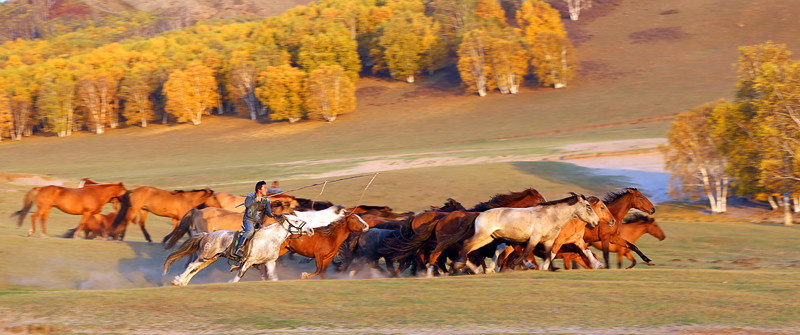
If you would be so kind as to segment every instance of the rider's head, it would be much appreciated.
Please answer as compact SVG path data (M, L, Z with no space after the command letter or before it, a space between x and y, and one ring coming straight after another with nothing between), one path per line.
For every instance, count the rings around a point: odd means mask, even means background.
M255 192L258 192L261 188L261 187L266 185L266 182L264 181L260 181L256 183L255 188Z

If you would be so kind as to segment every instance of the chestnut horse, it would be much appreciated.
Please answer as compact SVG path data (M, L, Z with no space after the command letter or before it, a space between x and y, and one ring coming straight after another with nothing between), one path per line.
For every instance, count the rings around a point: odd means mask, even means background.
M306 257L314 257L316 265L316 271L310 274L303 272L300 279L308 279L318 275L324 280L327 267L337 253L341 245L352 232L363 232L368 231L369 227L359 216L351 212L326 227L314 228L313 236L304 236L293 239L287 239L281 247L280 255L285 255L289 250Z
M169 191L147 186L141 186L130 191L129 200L127 204L122 205L112 227L113 231L118 231L121 224L122 226L122 233L117 236L121 241L124 236L124 232L128 224L139 214L139 218L138 223L147 241L152 243L150 236L145 227L145 222L148 212L161 216L172 218L173 231L177 226L180 220L189 210L203 204L209 197L213 196L214 192L208 188L198 190L188 191L177 190L173 191Z
M86 222L83 229L86 239L94 239L98 237L106 237L118 212L111 212L106 214L93 214ZM63 237L68 238L74 236L75 231L77 231L77 227L67 231Z
M466 259L469 253L495 240L500 238L516 242L527 242L522 255L528 255L539 242L545 246L545 254L549 256L544 261L542 268L549 269L552 258L551 249L562 227L575 216L595 227L600 219L584 196L573 194L572 196L559 200L542 203L531 207L521 208L496 208L483 212L476 217L474 222L475 232L473 236L465 241L458 259L453 264L453 269L458 270L467 265L476 273L476 268Z
M634 243L643 235L647 233L655 237L660 241L665 239L665 234L653 217L640 214L636 214L631 219L626 219L621 228L620 236L625 240ZM631 253L631 249L613 244L609 246L609 252L617 252L618 264L618 268L622 268L623 257L628 258L632 263L627 269L633 268L637 262ZM603 245L599 242L595 242L591 244L596 248L601 249Z
M72 237L78 237L86 222L92 215L99 214L105 204L114 198L123 198L128 192L122 183L89 185L82 188L70 188L58 186L35 187L26 193L22 209L12 214L11 217L18 216L18 226L21 226L25 217L35 201L38 209L32 216L32 227L26 236L31 236L35 231L35 225L37 218L41 217L41 223L42 237L47 237L45 224L51 208L55 207L68 214L82 215L81 220Z
M649 214L655 213L655 207L637 188L627 188L619 192L611 192L607 194L603 201L614 216L617 222L622 222L626 214L633 208ZM624 247L629 248L638 254L645 263L651 266L655 264L632 243L622 238L620 234L621 226L617 225L612 226L604 223L593 229L585 227L584 239L587 243L600 242L603 253L606 268L609 267L609 247L611 243Z

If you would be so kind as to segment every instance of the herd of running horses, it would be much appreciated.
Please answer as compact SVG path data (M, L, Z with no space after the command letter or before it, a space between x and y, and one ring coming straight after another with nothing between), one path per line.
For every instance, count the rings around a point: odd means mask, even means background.
M262 279L277 280L275 261L288 252L315 259L316 272L301 274L303 279L319 276L324 279L329 265L333 263L337 271L354 273L367 265L390 276L397 276L406 272L427 276L532 269L557 270L552 261L561 258L566 269L579 265L588 269L609 268L610 251L618 253L617 266L621 268L623 257L631 261L630 269L637 264L632 251L650 266L654 263L633 243L646 232L663 241L665 235L653 217L656 208L637 188L627 188L606 194L604 198L574 194L560 200L548 201L535 189L529 188L523 191L497 195L468 209L453 199L420 213L397 213L385 206L359 206L352 208L280 194L270 195L273 216L267 216L246 246L246 254L230 269L237 272L232 282L238 281L250 267L260 268ZM33 188L25 196L23 208L11 215L17 216L19 227L35 202L37 206L28 235L35 233L37 219L41 221L41 235L46 236L45 222L52 207L81 217L79 224L64 236L123 240L128 224L135 221L148 242L153 242L144 224L148 213L172 218L173 229L162 241L164 248L171 249L188 236L164 261L164 274L175 260L189 256L190 260L184 272L171 282L175 285L186 285L196 273L222 257L231 258L230 251L242 221L244 196L206 190L172 191L145 186L128 189L121 183L100 184L85 178L77 188L46 186ZM603 252L605 263L601 263L588 247L593 246ZM106 203L114 204L114 212L102 214L101 210ZM544 260L540 266L536 256Z

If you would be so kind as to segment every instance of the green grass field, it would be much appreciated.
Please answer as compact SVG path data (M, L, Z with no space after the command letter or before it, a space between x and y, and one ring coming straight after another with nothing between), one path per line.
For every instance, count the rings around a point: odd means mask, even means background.
M258 123L228 115L205 117L201 126L154 124L146 129L124 128L97 135L79 133L69 138L35 137L0 145L0 333L80 333L95 334L166 333L237 334L264 333L537 333L582 334L800 334L800 300L797 239L800 228L705 215L704 204L660 203L656 217L668 236L662 243L646 235L637 244L658 265L625 270L545 272L531 271L487 275L437 278L359 279L299 280L299 273L314 266L287 259L279 265L280 282L261 282L252 270L239 285L224 283L232 277L223 261L199 273L187 288L165 286L184 264L178 260L163 278L160 270L168 251L146 243L137 226L131 226L124 242L74 240L55 237L76 226L79 218L53 210L47 226L51 238L24 237L31 224L29 215L20 229L8 216L21 208L23 196L34 185L12 184L1 178L10 174L33 174L59 179L73 187L82 176L101 181L179 189L210 187L218 192L247 193L256 180L280 179L284 190L374 170L382 171L364 194L363 204L391 206L395 211L422 211L451 197L469 207L496 194L533 187L554 200L570 191L599 195L626 185L625 176L596 176L588 169L557 161L561 155L584 152L563 149L569 144L665 137L671 115L715 99L733 97L737 47L772 40L800 53L800 8L787 0L709 2L680 0L658 3L631 0L597 3L609 12L586 22L567 24L587 38L577 46L585 68L566 90L526 87L517 95L464 96L437 88L446 75L438 74L413 84L372 78L360 80L357 110L332 122ZM351 205L358 203L368 179L361 178L328 185L321 196L317 187L293 194ZM676 36L653 35L643 43L633 43L630 34L666 26L683 33ZM146 227L157 241L171 230L169 220L150 215Z

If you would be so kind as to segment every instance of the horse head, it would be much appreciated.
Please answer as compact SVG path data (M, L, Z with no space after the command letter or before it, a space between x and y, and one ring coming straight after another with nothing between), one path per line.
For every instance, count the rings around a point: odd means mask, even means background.
M644 224L648 225L647 226L647 233L655 237L660 241L664 240L666 236L664 232L657 223L654 217L648 217Z
M590 196L587 200L590 204L595 212L598 216L600 222L607 222L608 226L612 226L616 223L616 219L607 207L604 202L602 202L600 198L594 196Z
M304 221L298 217L294 215L290 214L282 214L288 224L287 230L292 234L296 234L310 236L314 236L314 229Z
M656 209L654 205L650 201L647 197L642 194L638 189L634 188L625 188L632 198L632 207L647 213L651 215L655 213Z
M590 227L596 227L599 223L600 218L584 195L578 195L574 193L570 193L573 195L568 202L571 205L579 205L575 213L578 218L585 222L589 224Z
M348 230L352 232L365 232L369 230L369 226L359 215L351 214L345 215L344 220L346 220Z

